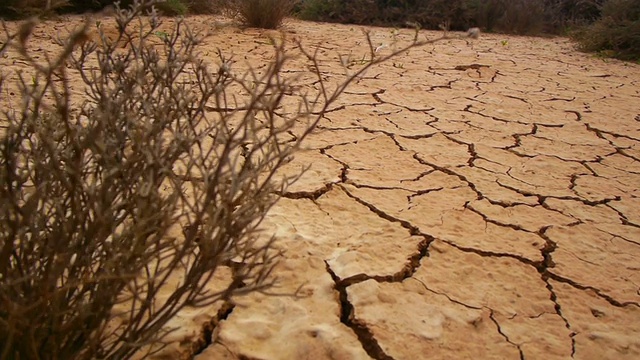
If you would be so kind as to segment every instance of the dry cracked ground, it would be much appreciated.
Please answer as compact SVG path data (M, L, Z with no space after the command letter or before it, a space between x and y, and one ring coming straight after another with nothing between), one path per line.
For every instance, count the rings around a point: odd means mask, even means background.
M180 356L199 360L226 359L639 359L640 347L640 66L578 53L566 38L546 39L485 34L477 41L450 40L413 50L364 74L329 112L285 171L293 174L309 164L310 168L266 217L267 233L276 235L284 256L274 273L279 285L268 294L250 294L211 308L186 311L176 322L181 329L172 336L177 343L160 357L171 359ZM339 55L351 54L356 60L368 52L360 27L291 21L283 29L289 38L298 37L311 47L317 46L326 81L343 78ZM260 66L273 54L266 36L275 33L229 26L217 29L204 46L214 53L217 47ZM50 21L35 36L47 47L51 33L68 24ZM388 44L394 35L392 29L370 28L374 44ZM216 27L214 19L190 18L200 26ZM397 36L406 42L413 33L402 29ZM309 71L293 63L290 73ZM3 66L21 64L2 58ZM419 36L436 37L438 33L424 32ZM318 83L304 84L312 90Z

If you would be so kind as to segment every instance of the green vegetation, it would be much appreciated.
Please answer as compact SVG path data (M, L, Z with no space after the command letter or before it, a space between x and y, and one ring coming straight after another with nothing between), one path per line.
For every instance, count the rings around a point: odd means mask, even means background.
M163 2L161 2L155 5L162 14L169 16L183 16L187 14L188 10L188 4L181 0L166 0Z
M465 30L470 27L479 27L486 31L494 31L517 34L560 33L568 26L593 20L599 16L599 7L603 0L457 0L302 0L298 11L301 18L310 20L362 24L369 24L395 26L403 26L407 21L420 23L424 29L439 29L441 24L448 24L451 30Z
M415 22L428 29L439 29L443 24L453 30L465 30L470 27L478 27L485 31L524 35L569 35L577 41L580 49L602 55L631 60L640 58L640 0L303 0L297 9L299 17L309 20L370 25L401 26Z
M590 52L595 52L603 56L610 56L625 60L640 60L640 0L609 0L603 5L601 18L589 25L576 29L571 33L571 37L578 42L580 49Z

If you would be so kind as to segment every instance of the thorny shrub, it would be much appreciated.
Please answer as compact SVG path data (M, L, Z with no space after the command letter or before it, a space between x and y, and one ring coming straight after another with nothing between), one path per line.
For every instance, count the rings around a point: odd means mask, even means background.
M172 16L182 16L186 15L189 10L188 4L180 0L164 0L164 1L156 3L156 7L160 10L163 15Z
M454 30L462 30L474 25L488 31L523 34L560 33L567 27L576 22L593 21L599 15L598 6L605 0L301 0L298 13L304 19L345 23L403 26L406 21L418 22L428 29L438 29L444 21Z
M581 50L591 52L598 52L603 55L616 57L625 60L640 60L640 0L607 0L602 7L602 14L601 18L592 24L575 29L571 34L572 38L578 42L578 46Z
M41 14L45 14L69 5L69 0L3 0L0 4L0 18L17 18Z
M291 14L297 0L222 0L222 6L227 16L237 19L241 24L252 27L268 29L275 29L281 26L285 18Z
M543 32L545 25L545 6L542 1L520 0L493 0L494 6L498 7L502 6L503 11L500 15L496 17L494 30L500 31L505 33L518 34L539 34Z
M544 14L546 29L549 32L564 34L569 30L577 26L581 26L590 24L597 20L601 15L602 4L608 0L545 0L545 14Z
M190 14L215 14L220 13L222 9L222 5L224 0L186 0L186 4Z
M61 13L82 13L90 11L99 11L107 7L113 7L117 3L122 8L130 6L134 0L0 0L0 18L14 19L25 18L31 16L46 14L50 14L54 12ZM191 14L214 14L220 12L225 0L165 0L156 2L156 8L164 15L171 16Z
M0 56L11 54L27 64L28 72L0 75L0 94L15 90L22 100L0 117L0 359L124 359L161 350L171 329L169 322L181 309L228 301L239 293L268 290L277 280L270 275L279 255L273 239L259 230L265 215L295 178L281 176L278 172L348 86L370 68L415 47L454 37L446 33L440 38L420 41L417 30L412 41L383 56L378 54L368 36L369 60L332 87L325 80L315 53L294 40L296 52L309 66L320 90L314 95L296 90L296 76L282 72L294 49L285 50L285 40L273 39L274 57L265 67L235 70L234 62L219 52L217 66L207 64L195 49L203 39L179 19L171 31L164 32L153 10L146 17L147 5L136 1L130 10L116 9L115 19L119 30L115 38L105 35L98 21L90 20L59 43L60 53L42 59L29 42L36 23L28 20L13 33L5 24ZM93 42L87 35L91 26L98 26L99 39ZM84 90L84 99L78 99L78 91Z

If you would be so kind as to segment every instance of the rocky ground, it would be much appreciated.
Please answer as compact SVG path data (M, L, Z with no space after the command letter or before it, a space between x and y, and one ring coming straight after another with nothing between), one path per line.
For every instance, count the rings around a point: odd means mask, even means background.
M640 65L598 58L577 52L568 40L484 34L476 41L450 40L414 50L371 70L348 90L285 170L294 172L306 165L312 166L269 214L265 226L286 254L274 273L280 280L271 294L249 294L230 304L185 313L178 321L175 350L197 359L639 359L640 350ZM301 38L310 48L319 44L324 76L339 80L344 72L338 54L361 58L368 48L360 27L290 20L283 29L289 38ZM272 52L266 36L275 32L225 26L216 30L203 46L214 54L217 47L257 65L266 62ZM35 40L51 45L50 35L68 24L54 21L39 27ZM374 44L391 44L393 29L369 28ZM217 27L213 19L198 17L190 19L200 26ZM0 59L3 68L21 65L14 60ZM411 39L411 30L401 30L397 37ZM421 36L436 37L436 32L421 32Z

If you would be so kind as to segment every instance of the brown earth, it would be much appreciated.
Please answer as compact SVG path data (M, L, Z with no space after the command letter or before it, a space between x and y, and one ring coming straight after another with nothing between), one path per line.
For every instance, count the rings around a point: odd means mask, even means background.
M304 165L312 166L267 216L266 226L286 254L274 273L280 281L270 294L252 294L237 298L233 304L184 312L177 321L180 331L172 335L176 344L159 358L245 359L640 359L640 66L578 53L566 38L548 39L485 34L472 43L453 39L415 50L371 70L345 93L285 172L296 173ZM343 69L337 56L349 54L357 60L368 52L360 27L290 20L284 28L284 35L301 38L309 47L319 45L323 74L329 82L342 80ZM222 26L218 18L194 17L188 20L196 26L214 31L201 50L214 56L216 48L259 67L273 54L267 36L278 32ZM50 37L80 20L76 18L40 24L32 41L45 52L55 48ZM375 44L390 44L393 29L369 28ZM19 58L0 58L2 71L24 68ZM400 30L398 37L405 42L412 37L411 30ZM424 31L420 36L435 37L439 34Z

